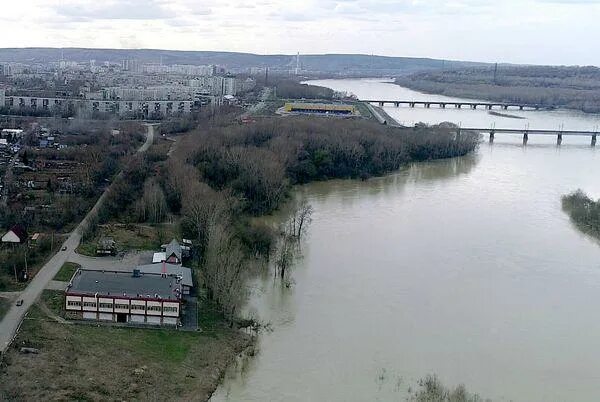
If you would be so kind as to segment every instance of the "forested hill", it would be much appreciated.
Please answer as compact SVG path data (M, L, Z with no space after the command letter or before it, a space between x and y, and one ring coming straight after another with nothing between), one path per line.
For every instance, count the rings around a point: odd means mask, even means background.
M582 110L588 112L600 112L600 68L594 67L539 66L504 66L499 66L495 72L494 66L437 71L421 72L399 78L395 81L400 85L424 92L460 97L472 98L503 102L514 102L530 104L539 104L551 107L561 107Z
M137 49L130 50L124 49L49 48L6 48L0 50L0 62L41 63L56 61L62 58L69 61L86 62L90 60L116 62L120 62L126 59L136 59L143 63L188 64L196 65L213 64L226 66L232 69L244 69L250 67L268 67L274 70L287 70L294 69L296 65L296 55L261 55L246 53L203 51L177 51L171 50ZM419 71L453 67L459 67L483 65L478 63L439 60L435 59L344 54L327 54L325 55L300 55L300 61L301 69L305 72L317 72L333 74L354 75L399 75Z

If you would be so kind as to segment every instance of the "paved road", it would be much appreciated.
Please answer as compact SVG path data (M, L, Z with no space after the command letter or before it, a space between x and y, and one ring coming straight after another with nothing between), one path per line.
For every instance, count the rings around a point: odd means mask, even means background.
M98 211L106 196L106 190L100 197L94 206L62 245L60 250L42 267L32 280L24 291L22 291L20 297L23 301L23 305L19 306L13 304L0 323L0 352L4 352L12 340L27 310L32 306L49 283L58 272L64 263L73 258L74 252L81 240L81 234L91 218ZM138 150L138 152L145 152L150 146L154 139L154 125L147 125L147 137L145 142ZM65 251L61 250L66 247Z

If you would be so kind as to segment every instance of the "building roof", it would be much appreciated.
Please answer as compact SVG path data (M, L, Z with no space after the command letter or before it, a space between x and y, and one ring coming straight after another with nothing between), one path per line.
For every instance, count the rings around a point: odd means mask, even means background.
M15 225L2 237L2 241L5 242L18 243L22 243L26 241L28 237L26 230L20 225Z
M181 245L174 239L166 246L165 255L166 253L166 258L168 258L173 255L174 255L178 258L177 259L181 261L182 255Z
M162 262L166 260L166 253L164 252L155 252L153 255L152 263L154 264Z
M181 284L189 287L193 287L192 273L191 269L177 264L173 264L165 263L164 265L166 272L168 276L173 276L182 275ZM143 273L156 274L160 275L163 271L163 264L159 263L154 264L150 264L137 266L136 269Z
M130 272L85 270L79 269L72 279L71 285L67 292L87 295L110 296L125 296L131 298L145 298L173 300L178 300L181 291L181 287L176 278L157 274L142 273L137 277ZM179 292L175 291L179 288Z

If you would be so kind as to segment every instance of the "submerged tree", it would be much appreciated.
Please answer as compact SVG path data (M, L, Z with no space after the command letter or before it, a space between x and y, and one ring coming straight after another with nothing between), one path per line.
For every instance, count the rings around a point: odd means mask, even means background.
M286 275L291 267L293 266L294 260L299 250L302 235L306 232L309 225L312 221L313 208L304 199L293 211L289 218L284 224L281 231L279 246L276 256L275 265L277 269L277 274L282 280L286 280Z

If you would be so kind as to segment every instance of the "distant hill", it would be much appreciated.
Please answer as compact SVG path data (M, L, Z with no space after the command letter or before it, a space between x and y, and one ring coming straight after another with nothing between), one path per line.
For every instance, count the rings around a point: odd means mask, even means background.
M136 59L143 63L185 64L198 65L213 64L225 66L231 69L240 69L250 67L268 67L273 70L285 70L294 69L296 64L296 55L261 55L246 53L206 51L182 51L147 49L98 49L76 48L5 48L0 50L0 62L43 63L64 59L69 61L86 62L90 60L115 62L119 62L126 59ZM327 54L323 55L300 55L301 69L306 72L349 75L363 75L367 74L382 75L397 75L426 70L434 70L439 68L476 66L486 65L482 63L451 61L423 58L395 57L343 54Z

